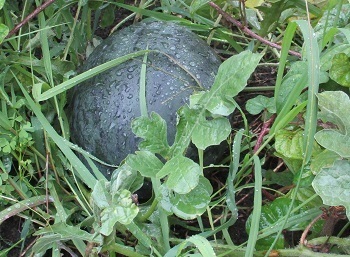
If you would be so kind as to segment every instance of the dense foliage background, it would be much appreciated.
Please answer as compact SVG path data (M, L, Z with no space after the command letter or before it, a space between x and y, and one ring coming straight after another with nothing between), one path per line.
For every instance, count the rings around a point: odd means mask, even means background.
M0 255L5 256L127 256L346 256L350 254L349 236L350 152L348 145L350 128L350 58L349 1L321 0L176 1L147 1L37 0L0 0L0 95L1 99L0 126ZM146 59L150 51L144 49L81 73L79 69L97 45L114 31L148 18L177 23L194 31L212 47L223 61L211 89L191 95L191 102L178 110L177 134L173 145L167 145L164 132L165 118L155 113L147 113L135 119L129 129L143 139L138 152L130 154L120 165L113 163L114 171L110 179L106 179L94 164L102 161L71 142L66 106L69 90L87 79L137 56ZM221 155L207 165L206 151L216 145L224 147ZM186 151L191 141L198 151L198 161L187 158ZM138 190L145 181L152 196L146 197ZM146 77L141 74L140 81Z

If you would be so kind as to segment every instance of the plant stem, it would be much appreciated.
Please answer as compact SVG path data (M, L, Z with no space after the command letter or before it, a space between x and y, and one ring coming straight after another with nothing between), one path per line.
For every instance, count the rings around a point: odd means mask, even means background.
M158 208L160 223L162 232L163 248L166 251L164 252L168 252L170 250L169 235L169 226L168 217L167 215L161 206L158 203ZM160 196L160 191L161 183L159 179L153 178L151 179L156 198L159 196Z
M110 244L107 246L102 248L102 252L107 251L120 254L123 255L131 257L145 257L145 255L140 254L136 252L129 247L124 246L116 243L112 244Z
M260 134L258 136L257 141L254 148L253 152L256 153L260 147L263 141L264 136L268 133L271 125L275 119L276 115L275 114L271 116L270 119L263 123L263 125Z
M146 222L147 220L152 214L156 209L158 204L158 200L154 199L151 205L146 212L147 213L145 213L138 218L138 221L142 223Z
M55 1L56 0L49 0L45 2L45 3L38 7L24 19L11 30L6 37L7 38L11 37L14 34L19 30L27 23L35 17L42 11Z
M62 59L63 61L67 59L67 56L69 52L70 45L72 44L74 37L74 33L76 25L78 21L78 19L80 12L82 4L80 0L78 3L78 6L74 19L73 27L72 27L70 36L68 42L64 51L64 54Z
M259 86L257 87L246 87L241 91L246 92L250 92L265 91L273 91L275 90L275 86Z
M218 13L222 15L225 19L233 24L243 31L246 34L250 36L269 46L280 50L282 47L279 45L275 43L271 42L260 36L256 34L248 28L238 21L232 17L227 13L224 11L217 5L213 2L209 2L208 4L212 7L217 10ZM301 58L301 54L297 52L290 50L289 49L289 54L296 56L300 58Z

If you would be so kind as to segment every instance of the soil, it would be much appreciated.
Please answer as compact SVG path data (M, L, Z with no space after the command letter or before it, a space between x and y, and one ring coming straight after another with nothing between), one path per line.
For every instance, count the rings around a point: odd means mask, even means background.
M21 250L22 242L20 242L21 236L21 232L23 228L23 220L16 216L14 216L4 221L0 226L0 256L6 256L5 254L3 255L1 251L7 249L11 248L14 244L17 244L17 246L10 250L7 254L8 257L11 257L20 256ZM24 249L29 245L30 245L33 240L33 238L25 238L23 243Z

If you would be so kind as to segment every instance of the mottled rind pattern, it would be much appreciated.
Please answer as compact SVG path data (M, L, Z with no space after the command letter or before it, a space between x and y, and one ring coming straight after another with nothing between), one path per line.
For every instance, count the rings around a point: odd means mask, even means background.
M176 62L169 59L166 55L152 52L148 56L146 78L146 94L148 112L156 111L167 121L168 140L171 145L175 134L176 120L176 112L183 104L188 103L189 95L195 90L200 90L200 87L186 70L196 77L203 88L208 88L213 84L215 75L221 62L212 49L194 33L187 29L172 23L160 22L142 22L123 29L113 34L99 45L89 57L82 69L84 71L111 60L136 51L145 49L156 50L163 52L174 58ZM105 162L117 165L129 154L136 150L139 139L135 137L131 130L131 121L136 117L140 116L139 91L140 72L143 56L128 61L94 77L75 87L72 91L73 96L69 104L71 135L72 141ZM102 171L107 175L107 170Z

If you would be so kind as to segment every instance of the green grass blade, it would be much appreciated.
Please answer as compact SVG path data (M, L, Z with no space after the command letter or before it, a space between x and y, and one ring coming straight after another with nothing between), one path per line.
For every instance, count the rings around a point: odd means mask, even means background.
M54 205L56 209L57 210L55 219L55 223L59 223L61 222L65 223L67 221L68 215L64 207L56 190L55 185L51 184L51 187L49 187L51 197L54 199Z
M98 169L94 162L86 155L84 155L84 157L86 160L88 164L89 165L92 172L96 177L97 180L101 180L106 178L105 177Z
M80 256L84 256L86 249L87 248L86 245L83 240L79 239L72 239L72 241L76 248L79 252L82 255Z
M51 61L51 57L48 39L48 30L43 29L40 33L40 37L41 47L43 58L42 58L44 65L46 75L50 85L51 85L52 88L54 85L53 73L52 71L53 69ZM65 127L63 123L62 116L57 99L58 98L54 97L54 101L59 123L61 128L62 134L64 137L65 133ZM39 26L40 28L44 28L46 27L46 23L45 16L43 12L40 12L38 16L39 22Z
M307 61L308 67L308 101L305 120L305 129L303 141L304 161L303 159L304 164L308 163L311 157L314 141L314 136L316 131L317 115L317 99L316 94L318 93L319 85L320 69L320 65L319 50L317 40L313 29L310 24L306 21L296 21L301 30L303 34L305 45L305 53Z
M144 247L149 248L152 246L152 243L150 239L134 222L130 222L132 223L125 225L128 230L135 236Z
M146 95L146 81L147 63L147 59L148 55L146 52L143 59L142 67L141 65L140 79L139 94L140 106L140 110L141 116L148 116L147 104ZM148 47L147 48L148 50Z
M215 228L216 229L206 231L199 234L200 235L206 238L214 235L217 233L218 233L224 229L228 229L231 226L236 222L236 219L231 217L227 222Z
M111 61L109 61L91 69L80 74L71 79L68 80L54 87L41 94L36 100L39 102L39 101L43 101L53 97L65 91L86 80L113 67L118 65L130 59L140 56L149 52L151 51L149 50L141 50L115 59Z
M234 180L239 167L239 161L241 150L241 143L244 131L242 128L241 130L239 130L235 136L233 143L232 152L232 160L230 164L229 173L227 180L227 191L226 200L227 206L231 212L232 213L232 217L236 219L238 218L238 210L236 205L235 196Z
M282 116L279 118L277 122L275 122L271 130L270 131L270 135L271 135L280 129L284 128L287 124L293 120L305 107L307 104L306 100L305 102L302 103L298 105L282 117Z
M303 143L303 164L301 168L301 171L296 184L296 187L291 197L292 201L284 220L283 224L278 232L275 240L268 251L267 250L266 257L270 253L277 239L281 234L283 229L286 225L290 216L297 192L299 188L304 168L310 160L313 148L314 142L314 136L316 131L317 117L317 100L316 95L318 92L319 85L320 67L319 53L318 44L313 30L310 24L306 21L296 21L301 30L303 34L305 45L305 53L307 61L308 67L308 96L305 120L305 125Z
M238 53L245 51L244 50L244 48L239 45L236 40L235 40L228 34L223 31L223 29L219 28L214 28L217 30L215 31L219 37L227 41L234 49Z
M77 145L72 143L73 142L67 141L66 142L67 146L71 148L73 150L83 155L84 155L85 158L88 158L106 166L116 168L118 167L116 165L112 165L103 161L86 151Z
M12 216L16 215L23 211L37 206L46 203L47 201L52 202L54 201L52 197L49 197L45 195L41 195L43 196L35 196L25 200L16 203L0 212L0 224L4 221Z
M279 64L276 81L275 86L275 101L277 104L277 99L279 95L280 85L281 87L282 79L284 74L287 58L289 54L289 50L292 42L297 25L296 23L289 23L284 34L284 38L283 38L281 54L279 62Z
M74 153L65 142L66 140L59 135L51 125L46 118L39 108L24 88L16 76L13 73L13 75L22 91L27 101L29 106L36 116L48 134L56 144L59 148L65 155L75 170L79 175L82 180L89 188L93 189L96 182L96 179Z
M270 134L276 132L276 128L278 127L282 127L288 124L285 123L281 125L281 121L284 120L287 114L290 113L291 108L295 105L300 95L308 80L308 77L306 72L304 72L297 83L295 85L289 95L282 109L276 118L274 123L270 130Z
M40 40L43 57L42 59L44 64L46 75L51 86L55 85L54 84L52 70L51 58L50 53L48 39L48 30L46 29L42 29L40 32ZM39 24L40 28L44 28L46 27L46 23L44 14L42 11L38 16L39 20Z
M254 205L253 209L252 220L247 247L247 250L245 254L245 257L252 257L254 254L254 250L256 242L258 237L260 218L261 214L262 198L262 185L261 164L259 158L255 155L253 156L254 164L255 185L254 198Z

